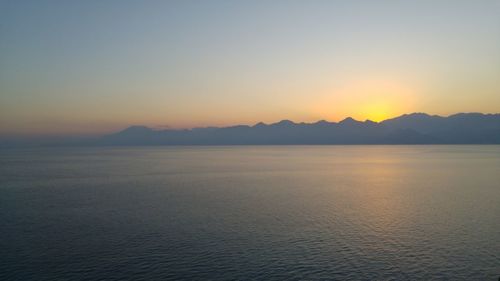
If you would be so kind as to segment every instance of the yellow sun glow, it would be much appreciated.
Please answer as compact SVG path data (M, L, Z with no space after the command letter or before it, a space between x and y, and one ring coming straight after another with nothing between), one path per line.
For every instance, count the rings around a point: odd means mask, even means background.
M349 116L359 120L365 120L367 119L378 122L413 110L413 104L414 88L399 82L388 80L363 80L361 81L353 81L342 87L335 87L326 91L319 103L315 105L313 109L326 119L333 120L340 120Z

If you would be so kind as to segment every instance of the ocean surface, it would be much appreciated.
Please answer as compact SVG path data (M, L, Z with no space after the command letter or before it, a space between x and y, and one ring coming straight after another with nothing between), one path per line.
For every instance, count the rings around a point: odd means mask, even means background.
M435 280L497 280L500 276L500 146L288 146L47 148L0 150L0 280Z

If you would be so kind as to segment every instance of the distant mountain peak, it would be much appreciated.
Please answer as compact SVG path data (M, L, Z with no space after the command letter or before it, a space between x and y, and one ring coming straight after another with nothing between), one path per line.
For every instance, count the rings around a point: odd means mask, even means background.
M419 122L434 119L440 119L445 118L437 115L430 115L426 113L416 112L415 113L405 114L404 114L400 116L385 120L380 122L382 124L386 124L394 122L398 122L409 121Z
M154 130L146 126L138 125L134 125L116 133L109 135L112 136L119 136L127 138L130 137L140 137L144 136L149 135L155 132Z
M287 125L295 125L295 123L293 121L285 119L271 125L278 125L282 126Z
M125 129L120 132L120 133L131 132L146 132L153 131L152 129L146 126L142 125L132 125Z
M256 124L252 127L258 127L256 128L261 127L265 127L268 125L264 124L266 123L260 122Z
M402 116L406 116L421 117L430 117L430 115L426 113L420 112L413 112L415 113L405 114Z
M356 120L351 117L348 117L339 122L339 124L354 124L361 123L361 122Z
M486 114L475 112L469 112L465 113L459 113L448 116L451 117L472 117L472 116L476 117L480 117L489 115L490 114Z
M312 124L324 125L331 124L333 123L327 121L323 119L324 120L320 120Z

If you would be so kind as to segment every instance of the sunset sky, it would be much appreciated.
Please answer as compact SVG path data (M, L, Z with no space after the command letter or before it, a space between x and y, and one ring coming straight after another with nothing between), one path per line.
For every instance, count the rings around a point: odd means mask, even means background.
M0 2L0 136L76 135L97 135L122 129L130 125L145 125L157 128L185 128L271 122L287 119L299 122L312 122L323 119L337 121L349 116L361 120L370 119L376 121L410 112L423 112L442 115L464 112L500 113L500 1L270 1L4 1Z

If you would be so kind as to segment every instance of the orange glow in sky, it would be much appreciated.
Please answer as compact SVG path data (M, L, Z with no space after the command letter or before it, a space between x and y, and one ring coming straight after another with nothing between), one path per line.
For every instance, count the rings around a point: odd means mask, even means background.
M403 114L408 112L414 110L414 99L415 91L410 85L406 85L400 82L388 80L378 80L367 79L363 80L355 80L344 86L330 90L322 95L324 96L317 105L315 109L319 114L331 120L338 120L350 116L359 120L364 120L368 119L377 122Z

